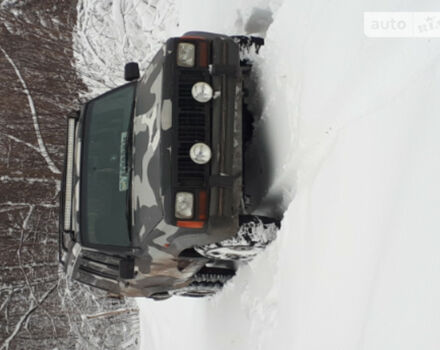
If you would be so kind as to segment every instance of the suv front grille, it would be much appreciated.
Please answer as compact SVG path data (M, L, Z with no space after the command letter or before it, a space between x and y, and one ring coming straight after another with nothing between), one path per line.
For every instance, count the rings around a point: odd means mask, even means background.
M203 81L208 81L209 76L206 72L190 70L186 71L183 70L179 72L178 92L177 137L177 181L179 186L203 186L208 167L196 164L189 158L189 151L192 145L197 142L203 142L209 144L210 134L210 125L209 118L210 110L209 103L203 104L196 101L191 94L191 88L196 82Z

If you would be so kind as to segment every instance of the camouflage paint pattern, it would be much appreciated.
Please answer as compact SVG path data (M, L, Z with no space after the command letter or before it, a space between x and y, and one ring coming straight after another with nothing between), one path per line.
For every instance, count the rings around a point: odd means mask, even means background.
M82 282L111 292L128 296L150 296L155 293L178 289L189 284L193 275L209 261L204 258L183 258L178 256L181 250L195 245L204 244L227 238L233 233L222 233L196 232L166 223L164 219L164 197L162 190L164 176L161 167L161 133L173 133L172 117L173 107L171 99L163 96L164 61L167 55L175 55L164 46L157 54L143 76L137 83L133 128L132 209L132 237L134 246L131 253L127 252L116 253L112 264L108 265L107 256L99 258L100 251L71 242L68 262L65 266L69 275ZM233 93L233 155L234 195L234 202L239 202L241 198L241 151L242 147L241 132L241 79L236 81L236 89ZM81 141L79 129L76 133L75 179L73 204L74 210L72 227L76 237L79 237L80 186L79 182L80 170ZM111 266L117 266L119 260L126 255L135 257L135 278L128 280L122 280ZM102 259L102 263L90 264L89 260L84 258L94 253L97 261ZM101 273L84 273L84 268L93 268ZM172 147L163 150L166 157L171 157Z

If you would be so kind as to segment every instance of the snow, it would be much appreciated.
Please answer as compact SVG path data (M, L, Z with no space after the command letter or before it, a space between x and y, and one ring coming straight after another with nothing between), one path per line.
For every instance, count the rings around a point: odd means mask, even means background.
M230 34L250 32L266 36L266 43L255 63L256 79L258 84L256 108L261 110L253 151L254 157L261 156L259 167L264 167L265 190L261 211L284 212L284 219L276 241L253 261L241 267L236 277L215 297L208 299L173 298L162 303L140 298L141 350L182 348L222 350L227 349L440 349L440 271L438 211L440 207L440 145L438 140L440 100L440 41L436 39L368 39L363 32L363 12L368 11L436 11L435 1L406 2L389 0L385 3L377 1L252 1L248 0L213 2L198 0L182 0L173 5L168 16L179 20L166 22L160 32L180 34L190 30L205 30ZM104 49L97 47L104 60L110 60ZM149 42L158 42L154 35ZM158 5L171 2L157 1Z
M141 70L146 69L150 61L161 45L167 38L176 34L177 19L174 14L174 5L171 0L151 1L142 0L132 1L119 0L111 1L96 1L78 0L78 20L74 37L74 43L76 67L80 75L90 90L83 97L87 98L94 97L112 88L124 83L123 75L125 62L135 61L139 63Z

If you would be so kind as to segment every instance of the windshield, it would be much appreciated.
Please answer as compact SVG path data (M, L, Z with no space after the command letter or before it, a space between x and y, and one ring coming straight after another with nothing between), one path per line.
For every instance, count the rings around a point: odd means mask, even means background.
M105 94L90 102L87 106L84 123L83 136L84 145L82 162L81 187L81 233L82 243L86 245L99 245L125 247L130 246L130 207L130 170L131 156L130 152L131 135L130 131L133 107L135 85L131 84Z

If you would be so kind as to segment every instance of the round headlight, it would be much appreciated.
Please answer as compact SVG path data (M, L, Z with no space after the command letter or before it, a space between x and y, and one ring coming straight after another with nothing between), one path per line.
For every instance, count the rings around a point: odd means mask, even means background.
M189 153L191 158L195 163L200 164L205 164L209 162L211 158L211 150L209 146L204 143L195 143L191 148Z
M193 97L196 101L197 101L201 103L205 103L209 101L213 96L213 91L212 87L208 84L204 82L198 82L193 85L191 92Z

